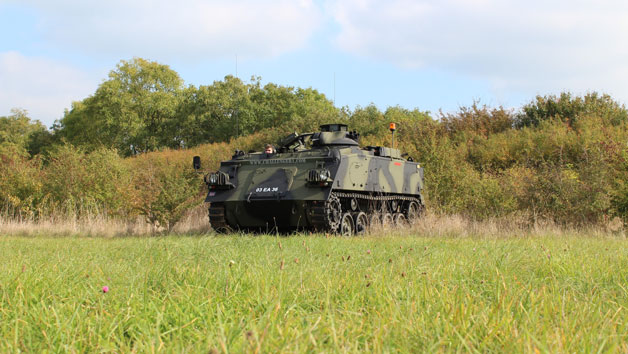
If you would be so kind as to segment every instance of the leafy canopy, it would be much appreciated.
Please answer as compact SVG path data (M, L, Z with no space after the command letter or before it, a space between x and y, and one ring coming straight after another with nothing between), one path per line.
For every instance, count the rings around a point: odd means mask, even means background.
M261 79L254 77L248 84L233 76L226 76L223 81L216 81L211 85L185 87L182 80L177 73L165 65L139 58L128 61L123 61L109 74L109 78L101 84L93 95L79 102L74 102L55 128L57 136L90 151L102 146L116 149L124 156L167 148L191 147L204 143L227 141L231 138L252 133L266 128L281 127L285 130L310 130L322 123L327 122L337 117L338 111L324 95L315 90L281 86L274 84L261 85Z

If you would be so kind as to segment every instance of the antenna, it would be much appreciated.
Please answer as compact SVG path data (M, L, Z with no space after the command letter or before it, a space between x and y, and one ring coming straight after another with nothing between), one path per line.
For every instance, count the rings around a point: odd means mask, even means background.
M236 101L235 117L236 123L236 137L239 137L239 122L238 115L239 111L238 102L240 101ZM236 78L238 78L238 56L236 53L235 60L235 70Z
M336 75L334 71L333 76L333 104L335 107L336 93Z

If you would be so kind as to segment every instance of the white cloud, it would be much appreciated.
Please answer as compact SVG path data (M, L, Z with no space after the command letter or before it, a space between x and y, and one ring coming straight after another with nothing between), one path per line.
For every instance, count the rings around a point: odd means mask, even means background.
M19 108L28 110L30 118L37 119L49 126L57 119L61 118L65 108L70 108L71 102L94 92L100 80L67 65L46 59L27 57L17 52L5 52L0 54L0 116L9 115L12 108Z
M19 3L27 3L36 10L40 18L40 32L58 45L80 50L89 55L111 55L116 58L123 56L140 56L162 60L204 60L220 58L231 58L236 54L246 57L273 57L302 47L321 22L321 10L310 0L276 0L268 1L246 0L140 0L136 1L116 0L95 2L80 0L26 0Z
M626 101L628 96L628 2L617 0L588 1L584 0L417 0L392 0L384 2L372 0L330 0L327 7L341 29L335 43L344 51L365 57L394 63L403 67L437 69L491 81L497 91L512 90L534 94L560 90L582 91L597 90L611 93Z

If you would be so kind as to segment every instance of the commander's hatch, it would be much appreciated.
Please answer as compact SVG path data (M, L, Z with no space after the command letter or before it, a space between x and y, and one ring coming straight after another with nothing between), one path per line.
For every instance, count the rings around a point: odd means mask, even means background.
M349 127L345 124L325 124L320 126L320 131L323 132L347 132Z
M343 145L354 146L358 146L359 134L355 131L349 131L347 124L326 124L320 126L320 132L312 135L313 146Z
M332 146L359 146L359 134L355 131L349 131L347 124L326 124L320 126L320 132L312 133L308 133L300 135L295 132L282 139L279 143L279 152L293 152L305 150L309 147L310 143L313 147Z
M290 152L299 151L307 149L308 141L309 143L312 133L308 133L300 135L296 132L294 132L281 140L279 143L279 152Z

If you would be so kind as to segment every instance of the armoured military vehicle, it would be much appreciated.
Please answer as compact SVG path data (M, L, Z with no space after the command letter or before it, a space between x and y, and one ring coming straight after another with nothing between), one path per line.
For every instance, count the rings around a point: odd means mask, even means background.
M274 152L245 152L236 150L231 160L221 162L219 170L205 175L204 180L208 187L209 218L211 226L218 232L237 230L268 232L272 231L309 230L350 235L363 233L374 222L385 224L399 224L417 219L423 208L423 168L411 158L404 158L398 149L381 146L359 147L359 134L343 124L327 124L320 126L320 132L301 134L294 133L283 139ZM194 167L200 170L200 159L197 155L194 159ZM390 123L394 145L394 124Z

